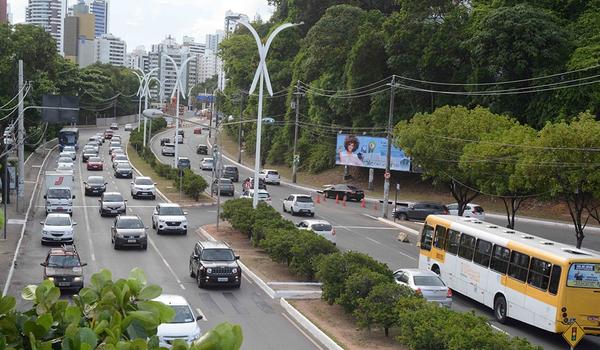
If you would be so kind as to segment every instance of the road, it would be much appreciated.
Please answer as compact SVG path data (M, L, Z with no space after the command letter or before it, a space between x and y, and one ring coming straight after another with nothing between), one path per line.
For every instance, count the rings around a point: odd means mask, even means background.
M106 143L101 150L105 162L105 171L87 171L78 158L75 164L75 180L74 191L76 195L73 219L77 222L75 243L83 261L89 264L84 269L86 282L93 273L105 268L113 272L113 278L124 278L134 266L145 270L149 283L159 284L165 293L183 295L197 311L206 317L199 323L202 329L207 330L225 321L241 325L244 336L243 349L320 349L317 345L300 330L296 324L289 320L277 300L273 300L248 279L244 277L241 289L198 289L188 272L188 258L192 248L199 238L194 232L197 227L214 221L215 208L187 208L190 229L187 236L157 235L154 230L149 229L149 245L147 251L133 249L114 251L110 241L110 228L113 218L101 218L98 212L98 197L85 197L82 182L90 175L102 175L108 180L107 190L122 192L128 200L128 214L139 215L147 226L151 226L151 215L154 205L163 200L135 200L131 198L128 179L115 179L112 172ZM42 268L39 264L43 261L49 248L40 244L41 221L45 218L42 195L38 193L32 218L28 223L16 273L9 291L9 295L18 295L26 285L40 283L42 276ZM80 145L84 144L90 136L99 130L81 130ZM56 163L50 160L47 164L47 170L54 170ZM129 133L119 131L126 143ZM55 160L56 154L50 157Z
M359 203L349 202L344 205L330 199L316 205L316 218L327 220L335 227L337 244L340 249L357 251L365 253L388 265L391 269L416 267L419 252L414 243L417 237L412 235L410 244L397 242L398 230L376 220L375 216L379 215L381 211L373 209L373 204L369 204L367 208L362 208ZM473 310L487 318L492 325L514 336L523 337L547 349L564 349L566 344L561 335L552 334L522 323L515 321L507 325L500 324L495 319L491 309L455 293L453 308L459 311L468 311ZM185 128L184 144L179 144L179 155L190 158L193 171L204 176L210 184L212 172L199 170L200 161L206 155L197 155L194 148L199 144L207 144L207 136L205 132L200 135L193 134L193 128ZM518 221L518 228L549 239L572 244L574 238L568 227L554 224L544 225L539 223ZM279 186L268 185L268 191L272 198L272 205L285 217L295 223L303 219L282 212L282 200L293 193L316 194L309 191L302 191L287 185L283 184ZM170 165L175 158L162 156L160 152L160 137L169 137L173 140L174 130L169 130L154 137L151 141L151 147L160 160ZM577 349L591 350L600 348L600 338L587 337L578 345ZM586 246L600 251L600 234L595 231L586 237ZM252 176L252 172L239 166L240 180ZM403 222L406 226L418 231L423 224L415 222ZM241 185L239 182L236 186L236 198L241 194ZM501 225L505 224L501 218L489 220ZM224 158L224 164L236 164ZM322 184L312 184L315 189ZM224 201L232 197L222 197Z

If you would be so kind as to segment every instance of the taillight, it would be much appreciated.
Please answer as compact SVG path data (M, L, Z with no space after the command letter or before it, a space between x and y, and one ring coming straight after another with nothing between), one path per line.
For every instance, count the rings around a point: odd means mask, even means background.
M447 291L447 296L448 298L452 298L452 291L449 287Z
M447 210L445 210L441 213L444 215L449 215L449 211Z
M422 292L420 288L418 288L415 290L415 294L420 295L422 295Z
M334 228L332 230L332 235L335 236L336 232Z

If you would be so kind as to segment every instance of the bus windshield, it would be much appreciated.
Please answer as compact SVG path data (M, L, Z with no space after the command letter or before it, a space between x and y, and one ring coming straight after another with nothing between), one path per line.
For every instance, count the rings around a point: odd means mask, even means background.
M59 131L59 144L62 146L75 146L78 142L79 133L78 129L74 128L66 128Z

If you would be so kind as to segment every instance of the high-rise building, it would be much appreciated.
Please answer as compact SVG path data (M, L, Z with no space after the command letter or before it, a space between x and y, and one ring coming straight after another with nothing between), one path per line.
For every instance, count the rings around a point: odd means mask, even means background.
M72 12L76 15L66 17L64 23L64 56L68 59L82 67L90 65L96 62L95 47L95 19L93 14L82 12L76 10Z
M104 34L96 39L97 43L97 61L105 64L109 64L121 66L125 66L126 62L126 42L111 34Z
M105 34L109 33L108 23L109 23L109 0L92 0L90 3L90 10L95 16L95 35L97 38Z
M0 23L7 23L8 21L8 7L7 0L0 0Z
M64 18L66 14L66 0L29 0L26 10L26 23L41 26L46 31L55 39L58 52L63 53L63 34Z
M224 37L225 32L221 30L217 30L215 34L207 34L206 37L206 49L211 50L216 53L217 51L218 53L218 47Z
M80 14L86 14L90 13L90 11L89 7L85 1L86 0L78 0L78 2L74 5L68 9L68 15L72 16Z
M211 78L217 74L218 62L218 58L215 52L211 50L206 50L204 54L200 56L198 63L198 83L203 83Z

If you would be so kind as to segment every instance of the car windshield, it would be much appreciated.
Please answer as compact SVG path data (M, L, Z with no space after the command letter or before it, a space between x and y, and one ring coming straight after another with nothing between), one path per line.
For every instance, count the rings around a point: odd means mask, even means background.
M87 179L87 183L90 184L104 184L104 182L105 182L103 177L90 177Z
M88 160L88 162L92 162L90 163L97 162L101 162L101 158L99 157L90 157Z
M347 188L354 191L357 191L358 189L357 187L350 185L348 185Z
M151 179L145 178L137 178L135 182L136 185L145 185L143 186L153 185L153 183Z
M80 266L80 262L78 257L73 255L50 255L47 263L48 267L76 267Z
M297 198L297 202L306 203L312 203L313 201L311 197L307 196L298 196Z
M117 165L117 169L122 170L131 170L131 165L128 163L120 163Z
M230 167L226 166L225 169L226 172L236 173L237 172L237 168L235 167Z
M61 163L57 168L57 170L61 171L68 170L73 170L73 164Z
M330 231L332 230L332 226L329 224L325 224L320 223L316 224L313 224L311 227L313 231L320 231L318 232L326 231Z
M58 199L67 199L71 197L71 193L69 189L63 188L56 188L52 189L49 189L47 194L47 198Z
M190 309L187 305L171 305L171 306L175 312L175 315L173 319L170 323L187 323L194 322L195 320L193 315Z
M190 160L188 159L179 159L179 163L184 165L186 164L190 164Z
M50 216L46 218L45 225L48 226L70 226L71 222L69 217L61 217L63 216L56 217Z
M164 145L164 148L167 149L173 148L174 150L175 146L173 145Z
M116 228L123 229L139 229L144 228L143 222L140 219L136 218L122 218L117 221Z
M105 194L103 198L103 201L106 202L123 202L123 197L119 194Z
M75 151L75 147L73 146L64 146L63 149L64 152L73 152Z
M71 163L73 162L71 158L69 157L63 157L59 158L58 162L61 163Z
M231 179L223 178L221 178L220 181L221 185L232 185L232 183ZM217 182L216 180L215 182Z
M235 260L235 257L233 253L230 249L204 249L202 253L202 260L207 261L231 261Z
M184 215L182 209L179 207L161 207L160 210L160 215Z
M123 154L120 154L115 157L115 161L122 160L128 160L127 156Z
M274 175L278 176L279 175L277 171L268 171L267 174L270 175Z
M271 196L267 193L263 192L259 192L258 196L260 200L261 199L266 199L270 197Z
M123 149L119 147L120 148L117 148L113 149L112 153L115 154L124 154L124 153Z
M415 276L413 277L415 286L428 286L443 287L444 285L442 281L439 277L435 276Z

